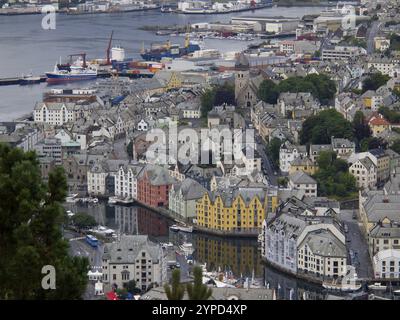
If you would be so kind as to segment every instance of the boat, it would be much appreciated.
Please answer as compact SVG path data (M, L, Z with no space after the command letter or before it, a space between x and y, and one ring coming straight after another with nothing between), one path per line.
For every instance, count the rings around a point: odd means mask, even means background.
M177 231L186 232L190 233L193 232L193 228L192 226L180 225L174 225L170 226L171 231Z
M221 57L221 53L216 49L205 49L203 50L198 50L189 54L186 58L187 60L196 61L211 60L218 59Z
M383 285L380 283L375 283L373 284L368 286L369 289L376 290L386 290L387 288L387 286Z
M118 202L118 198L116 197L109 197L108 202L108 204L116 204Z
M86 63L86 54L81 54L77 55L82 57L77 60L73 63L63 64L56 64L54 68L53 72L47 72L46 75L47 78L46 82L51 84L56 83L68 82L89 80L93 80L97 78L97 69L93 66L88 66ZM76 55L72 55L69 57L78 56Z
M142 47L141 56L144 60L151 61L160 61L164 58L171 58L173 59L185 56L190 54L201 49L200 45L196 42L190 41L189 38L188 33L185 37L185 43L184 47L180 47L180 45L176 44L171 44L169 39L166 44L157 46L153 46L149 49L145 50Z
M37 76L33 76L32 74L27 74L29 75L22 75L19 82L20 85L27 85L39 83L41 82L41 77Z
M355 278L353 281L343 281L338 283L337 280L329 281L323 281L322 286L326 289L335 291L352 292L357 291L362 288L362 284L358 282L357 282Z

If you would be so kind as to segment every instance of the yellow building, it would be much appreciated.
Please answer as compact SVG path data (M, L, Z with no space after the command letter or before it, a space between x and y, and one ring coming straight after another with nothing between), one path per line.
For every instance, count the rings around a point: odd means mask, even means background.
M290 163L289 170L289 174L292 174L298 172L304 172L310 175L311 175L315 174L318 169L318 165L312 161L312 160L307 157L298 157Z
M373 116L368 123L371 129L372 133L373 136L375 137L382 132L386 130L390 130L390 123L382 116Z
M204 194L202 198L198 200L196 207L197 224L202 227L216 230L227 231L254 231L261 228L263 220L266 218L267 213L273 212L277 206L277 193L270 193L260 188L243 188L225 192L208 192Z

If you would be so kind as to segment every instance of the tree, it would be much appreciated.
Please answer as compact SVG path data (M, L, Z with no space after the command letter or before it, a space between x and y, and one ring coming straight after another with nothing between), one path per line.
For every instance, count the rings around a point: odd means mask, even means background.
M126 151L128 155L129 158L133 158L133 141L131 140L126 147Z
M277 100L279 96L279 92L277 86L272 80L266 79L260 85L258 89L258 97L265 102L271 104L276 104Z
M386 84L387 82L390 78L388 75L382 75L384 74L378 72L373 74L364 80L362 85L363 91L364 92L368 91L369 90L376 90L380 87Z
M88 259L68 256L68 242L62 238L61 229L64 213L62 205L67 191L66 179L61 167L50 172L48 183L43 183L36 155L32 152L24 152L18 148L12 148L8 145L0 144L0 199L7 199L7 201L0 201L0 250L1 254L0 265L0 299L80 299L87 285ZM56 273L56 290L46 290L42 288L42 268L47 265L54 266Z
M360 143L360 148L361 152L365 152L372 149L381 148L386 149L388 144L384 139L375 137L367 137L369 138L364 138Z
M228 84L227 82L222 85L215 86L206 90L202 95L200 99L201 101L201 111L202 117L207 117L207 113L215 106L221 105L225 103L229 105L235 105L235 90L233 86Z
M97 225L96 221L93 216L90 215L85 213L77 213L72 217L72 221L75 226L80 229L86 229L94 226Z
M136 282L135 280L131 280L128 282L123 284L123 286L127 291L128 292L132 294L138 294L142 291L136 286Z
M275 166L278 167L279 165L279 154L280 148L282 144L282 140L276 137L275 136L269 143L267 149L268 152Z
M389 109L389 107L383 107L383 106L379 108L378 111L381 115L390 122L393 123L400 123L400 112L398 112L394 110Z
M372 132L368 124L362 111L357 111L354 116L353 123L354 134L357 141L359 143L364 139L370 137Z
M201 99L201 111L202 117L207 117L207 113L213 109L215 96L214 90L210 89L208 89L202 94Z
M391 145L390 148L397 153L399 153L400 155L400 139L395 140Z
M331 137L333 136L337 138L346 138L352 140L354 137L352 124L343 117L340 113L333 109L328 109L320 112L316 115L308 118L303 122L301 131L300 132L300 140L301 144L313 143L314 144L327 144L331 143Z
M193 269L194 279L194 283L188 283L187 286L187 290L189 298L189 300L207 300L211 297L212 293L212 289L210 288L202 282L203 276L201 267L197 266L196 265Z
M165 284L164 287L168 300L182 300L184 295L185 290L184 286L180 283L180 271L179 269L175 269L172 273L172 280L171 287L169 284Z

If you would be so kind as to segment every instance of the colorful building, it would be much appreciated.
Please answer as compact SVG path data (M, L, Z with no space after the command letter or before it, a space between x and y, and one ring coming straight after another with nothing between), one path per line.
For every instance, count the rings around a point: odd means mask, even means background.
M148 165L141 173L138 179L137 186L138 184L138 200L143 203L149 206L154 207L167 207L169 198L169 191L172 184L177 181L169 175L168 169L159 166L153 165Z
M277 196L276 192L272 192L262 188L239 188L224 192L218 191L214 193L210 192L206 192L202 198L198 200L196 207L197 224L202 227L216 230L227 231L253 231L258 230L262 227L262 223L268 213L274 212L277 206Z

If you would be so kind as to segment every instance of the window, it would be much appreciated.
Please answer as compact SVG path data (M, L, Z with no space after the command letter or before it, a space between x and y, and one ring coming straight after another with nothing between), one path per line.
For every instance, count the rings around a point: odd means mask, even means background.
M113 280L116 280L116 274L113 274Z

